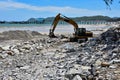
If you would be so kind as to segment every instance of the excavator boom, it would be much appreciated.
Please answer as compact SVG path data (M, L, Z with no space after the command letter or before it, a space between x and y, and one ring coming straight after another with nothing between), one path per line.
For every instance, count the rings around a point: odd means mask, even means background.
M59 21L61 20L73 25L75 30L76 28L77 30L78 26L77 23L71 19L67 17L62 15L59 13L55 18L53 22L49 33L49 37L55 37L54 32L55 29Z

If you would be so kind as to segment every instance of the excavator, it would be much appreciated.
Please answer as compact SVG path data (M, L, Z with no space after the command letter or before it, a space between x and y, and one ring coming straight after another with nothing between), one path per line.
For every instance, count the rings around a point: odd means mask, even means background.
M89 31L86 31L86 28L79 28L77 23L71 19L59 13L60 14L57 14L53 21L52 25L50 29L49 36L51 38L55 38L56 36L54 34L55 29L57 25L60 20L64 21L72 25L73 25L74 29L73 37L71 37L70 36L69 41L74 42L79 42L84 40L85 41L89 40L88 39L88 37L92 37L93 35L93 33Z

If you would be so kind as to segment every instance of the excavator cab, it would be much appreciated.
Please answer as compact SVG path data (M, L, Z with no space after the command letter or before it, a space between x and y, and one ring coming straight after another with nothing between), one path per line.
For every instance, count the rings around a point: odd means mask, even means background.
M85 36L86 34L86 29L84 28L79 28L75 29L75 35L81 36Z

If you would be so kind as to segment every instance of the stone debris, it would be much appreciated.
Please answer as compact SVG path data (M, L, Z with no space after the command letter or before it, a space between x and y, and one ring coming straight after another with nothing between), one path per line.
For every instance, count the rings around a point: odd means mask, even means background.
M115 28L117 27L113 27L109 29L105 32L101 34L98 38L99 42L98 40L99 43L108 44L112 44L116 43L120 44L120 25L119 27Z
M30 66L23 66L25 67L20 67L20 69L25 69L23 70L29 69Z
M75 80L82 80L82 78L78 75L77 75L72 79Z
M110 65L110 63L106 62L101 62L101 66L104 67L109 67Z
M88 40L89 41L80 44L76 42L67 42L63 39L59 38L54 38L52 39L42 35L42 36L35 38L34 38L20 42L14 44L0 45L0 80L120 80L120 45L119 47L120 41L120 37L119 33L116 32L115 28L112 28L107 31L96 38ZM110 38L110 37L114 38L115 36L115 40ZM33 33L34 36L38 33Z

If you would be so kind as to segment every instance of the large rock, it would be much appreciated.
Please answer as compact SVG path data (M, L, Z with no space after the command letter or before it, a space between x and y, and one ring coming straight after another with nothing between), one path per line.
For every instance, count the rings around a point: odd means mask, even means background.
M110 65L110 63L106 62L101 62L101 66L104 67L109 67Z
M66 50L66 52L74 52L75 50L73 45L69 43L67 43L62 45L59 47Z
M1 46L0 48L0 52L2 52L4 50Z
M77 75L72 79L75 80L82 80L82 78L78 75Z
M5 58L9 55L7 54L3 52L4 53L0 53L0 58L4 59Z
M10 45L5 45L7 46L2 46L2 49L5 50L10 50L11 45L10 47Z
M30 68L30 66L23 66L25 67L20 67L20 69L24 69L25 70Z

